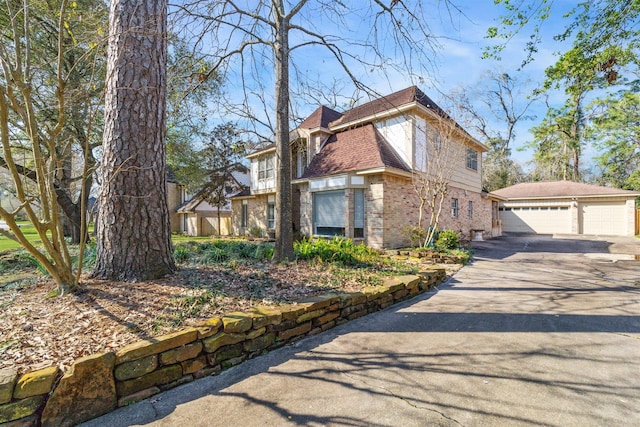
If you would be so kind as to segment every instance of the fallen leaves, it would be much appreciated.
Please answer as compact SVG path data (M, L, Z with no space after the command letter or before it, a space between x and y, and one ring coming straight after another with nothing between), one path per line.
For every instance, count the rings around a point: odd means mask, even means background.
M115 351L129 343L178 330L201 323L205 320L231 311L243 311L255 305L273 305L290 302L331 291L355 292L370 284L374 272L353 274L336 272L324 265L320 266L307 263L291 263L285 264L256 263L236 265L231 269L218 265L182 269L173 276L159 280L134 283L116 282L85 279L81 292L54 298L46 298L55 287L54 283L42 281L16 289L0 289L0 368L16 367L21 373L56 364L64 370L70 367L76 358L100 352Z

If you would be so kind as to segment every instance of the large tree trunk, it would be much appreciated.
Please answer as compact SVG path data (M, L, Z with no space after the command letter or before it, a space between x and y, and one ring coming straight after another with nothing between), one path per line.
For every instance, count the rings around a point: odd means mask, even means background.
M276 238L273 261L291 260L294 258L292 220L291 169L291 155L289 143L289 62L288 19L285 15L283 3L279 0L276 15L276 36L275 51L276 73L276 131L275 135L276 143L277 180L276 185Z
M166 35L167 2L150 0L139 1L111 0L109 38L102 162L100 198L100 212L97 225L97 260L93 276L106 279L134 281L158 278L174 272L175 266L172 255L169 217L166 196L165 153Z

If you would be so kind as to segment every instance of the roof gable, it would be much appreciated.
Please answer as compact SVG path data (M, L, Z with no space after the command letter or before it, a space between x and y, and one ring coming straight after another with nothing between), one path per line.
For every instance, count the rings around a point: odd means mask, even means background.
M328 128L330 122L337 120L342 116L342 114L330 108L324 106L320 106L308 117L298 126L301 128L309 129L320 128Z
M405 105L415 102L435 112L444 117L448 117L438 105L419 89L415 85L391 94L371 101L356 107L347 111L338 119L330 123L330 127L334 127L357 121L380 113L393 110Z
M348 172L378 168L387 167L410 171L409 167L400 159L372 124L340 132L331 136L319 152L312 160L302 178L310 178Z
M229 199L236 197L247 190L250 182L250 179L247 166L237 163L230 166L223 175L225 178L225 186L223 190L223 196L227 201L220 211L226 211L230 210ZM213 190L206 185L200 190L190 199L177 208L177 213L191 213L196 211L201 204L207 202L207 198ZM216 175L215 171L209 175ZM218 207L212 206L215 211Z

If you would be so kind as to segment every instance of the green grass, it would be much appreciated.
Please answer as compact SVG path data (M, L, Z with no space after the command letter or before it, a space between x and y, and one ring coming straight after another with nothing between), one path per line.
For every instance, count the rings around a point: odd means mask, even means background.
M210 236L189 236L181 234L173 233L171 239L173 244L176 245L181 243L190 242L202 242L211 241L213 238Z
M22 232L25 236L27 240L36 246L40 246L41 242L40 238L34 226L28 221L18 221L18 225L19 225ZM0 252L8 250L18 249L22 247L19 243L6 237L7 236L0 235ZM89 223L89 233L92 233L94 229L93 223Z
M36 245L40 244L41 242L40 238L37 233L35 228L30 222L26 221L21 221L17 223L19 224L23 233L28 241ZM0 252L7 250L9 250L21 248L21 245L17 242L6 237L7 236L0 235Z

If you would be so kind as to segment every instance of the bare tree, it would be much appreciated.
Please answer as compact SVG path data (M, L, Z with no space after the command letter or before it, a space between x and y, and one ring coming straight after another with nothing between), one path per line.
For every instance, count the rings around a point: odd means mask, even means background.
M54 144L60 163L54 181L57 203L62 211L65 236L70 237L71 243L79 243L81 230L85 225L82 217L88 194L82 188L90 188L93 174L83 174L85 165L91 171L96 163L93 152L100 129L99 108L102 98L103 64L104 45L99 34L107 10L103 2L90 0L79 5L75 2L59 1L44 2L8 2L0 13L0 20L2 28L3 61L17 71L15 51L28 52L29 67L23 67L21 71L31 73L25 81L31 82L29 95L35 117L41 129L57 129L56 122L63 118ZM22 177L32 181L36 179L32 169L32 156L28 154L30 144L25 126L28 121L23 120L24 110L9 102L9 122L14 158ZM16 26L9 23L21 18L23 9L29 18L27 26ZM5 158L0 155L0 168L8 168ZM47 145L42 143L42 150L48 154ZM62 85L55 86L56 81L61 81ZM61 97L63 104L57 102ZM65 26L61 31L59 25Z
M454 92L450 95L451 101L456 103L467 119L470 131L485 141L489 149L483 166L483 185L487 190L491 191L511 185L519 181L522 173L519 167L511 158L511 147L516 137L516 125L525 120L530 120L534 118L528 112L532 104L538 100L538 96L526 91L526 82L510 74L489 71L477 82L471 88L463 88Z
M74 231L71 236L76 243L85 235L83 214L87 197L86 185L90 186L93 161L91 140L95 107L100 91L78 95L82 88L95 84L99 46L99 40L92 39L100 14L100 3L85 4L81 7L62 0L44 3L20 2L5 2L0 11L0 140L2 147L0 166L6 170L11 178L12 193L19 202L17 209L0 209L0 218L8 224L9 231L0 231L4 235L20 243L54 279L61 293L72 291L77 285L81 270L81 256L74 275L74 264L65 239L65 216ZM42 249L29 242L15 220L25 215L35 228L42 243ZM79 16L88 18L82 26L78 26ZM75 161L81 165L73 175Z
M416 166L412 173L412 182L413 188L419 199L419 214L417 227L412 232L412 239L422 247L426 247L432 244L440 222L440 218L451 180L456 170L460 165L466 152L467 144L464 140L470 137L448 117L444 117L438 122L427 122L425 129L417 128L420 140L426 141L424 150L416 162ZM426 219L425 214L429 215Z
M122 0L112 0L110 11L103 144L99 203L100 211L97 226L97 258L93 276L106 279L134 281L161 277L176 271L172 253L169 217L166 196L165 134L166 72L166 35L167 15L166 2L150 0L133 2Z
M276 187L276 245L274 255L275 262L293 258L291 203L289 130L291 123L290 107L295 107L298 100L291 97L291 82L295 88L304 88L301 83L311 78L305 64L324 55L328 63L317 67L329 66L342 71L355 88L376 94L364 81L363 75L372 73L387 79L400 75L413 83L420 83L433 67L431 61L439 44L427 25L438 7L404 0L395 0L387 4L379 0L362 3L309 0L291 1L279 0L244 2L231 0L201 1L197 0L177 6L186 21L182 26L187 32L192 28L204 28L195 36L201 43L210 42L214 57L212 72L237 76L243 100L233 112L240 112L256 126L251 130L265 142L275 141L278 176ZM449 0L438 2L446 14L459 13ZM272 83L275 90L273 102L265 97L266 89ZM257 103L275 114L257 114L254 108ZM198 23L192 26L190 20Z

